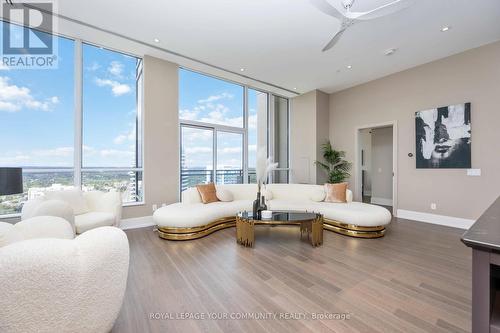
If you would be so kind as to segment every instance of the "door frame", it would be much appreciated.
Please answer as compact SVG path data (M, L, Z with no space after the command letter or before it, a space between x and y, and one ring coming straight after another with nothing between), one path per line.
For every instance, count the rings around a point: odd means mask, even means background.
M363 125L355 128L355 150L354 173L354 199L358 201L362 202L362 195L361 191L362 181L361 153L360 146L360 131L364 129L373 129L387 127L392 127L393 131L393 141L392 145L393 159L393 176L392 193L393 201L392 210L393 216L397 217L398 199L398 125L396 120L386 122Z

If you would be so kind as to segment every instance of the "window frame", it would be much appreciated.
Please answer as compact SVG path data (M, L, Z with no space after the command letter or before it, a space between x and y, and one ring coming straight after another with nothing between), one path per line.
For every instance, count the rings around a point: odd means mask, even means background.
M123 202L122 205L124 207L145 205L144 158L144 151L143 147L144 137L144 129L143 112L144 100L143 95L144 62L143 58L129 53L119 51L82 40L83 39L74 39L75 43L75 58L75 139L74 186L81 189L82 187L82 173L92 173L116 171L121 172L129 172L142 173L142 193L141 200L134 202ZM120 167L114 168L105 167L101 168L83 166L83 64L83 44L85 44L136 58L138 62L136 70L137 74L135 85L136 89L136 106L137 110L136 121L136 150L135 154L136 164L142 166L133 168Z
M274 134L275 124L275 104L275 98L282 98L286 100L287 104L286 110L287 116L287 157L288 159L286 168L280 167L276 168L275 171L287 171L287 184L290 180L290 151L291 153L290 144L290 124L291 106L290 99L276 94L271 94L270 100L271 99L269 112L268 119L268 141L267 139L268 147L268 156L274 156L275 152L275 142L276 138ZM272 172L269 176L269 181L272 183L274 180L274 173Z
M32 30L38 30L57 38L64 38L73 41L74 45L73 63L74 69L74 82L73 86L74 90L73 114L74 120L73 165L70 167L58 167L43 169L29 168L31 167L22 168L25 173L45 171L50 172L73 172L73 185L77 188L82 188L82 172L122 171L142 172L142 193L141 200L134 202L121 203L123 207L144 205L146 200L144 162L144 120L143 116L144 104L144 57L135 54L100 45L92 42L58 33L44 31L39 29L27 27L4 19L0 19L3 23L25 27ZM136 126L141 131L136 131L137 135L136 150L136 159L140 167L132 168L84 168L82 164L83 150L83 43L93 46L136 58L138 61L138 75L136 79L136 103L137 111ZM20 218L21 213L15 213L13 214L0 214L0 219ZM141 79L141 84L139 84L139 76Z
M287 102L287 132L288 168L278 168L277 171L287 171L287 179L289 182L290 160L290 98L248 85L195 70L185 67L179 66L179 71L184 70L192 72L243 87L243 128L211 123L207 123L193 120L187 120L179 118L179 152L181 157L182 151L182 126L204 129L211 129L213 132L213 163L212 178L216 183L217 155L217 131L225 132L242 133L243 137L243 184L248 184L249 166L248 160L249 156L248 148L249 112L249 105L248 90L256 91L267 95L267 128L266 132L267 136L266 140L267 144L267 155L271 157L273 153L274 135L274 128L272 127L274 116L274 102L276 97L285 99ZM182 179L182 162L179 157L179 179ZM182 194L182 182L179 180L179 190ZM271 172L269 177L271 183L273 176Z

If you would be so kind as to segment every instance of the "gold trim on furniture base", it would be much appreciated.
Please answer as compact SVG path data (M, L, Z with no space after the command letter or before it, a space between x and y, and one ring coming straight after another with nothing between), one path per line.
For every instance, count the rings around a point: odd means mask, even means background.
M335 232L340 234L358 238L379 238L384 236L385 232L385 226L375 226L369 227L359 226L348 224L343 223L325 218L323 227L327 230Z
M227 228L235 226L236 217L228 217L226 218L222 218L203 226L185 228L167 227L158 227L158 231L159 237L164 239L171 240L188 240L200 238L208 235L216 231Z
M222 218L203 226L185 228L167 227L158 227L158 233L160 238L170 240L190 240L200 238L208 235L216 231L227 228L236 226L236 217L228 217L226 218ZM384 236L385 232L385 226L380 226L366 227L347 224L324 218L323 229L352 237L361 238L379 238ZM264 224L273 225L272 221L259 221L255 224ZM291 225L300 223L288 223Z

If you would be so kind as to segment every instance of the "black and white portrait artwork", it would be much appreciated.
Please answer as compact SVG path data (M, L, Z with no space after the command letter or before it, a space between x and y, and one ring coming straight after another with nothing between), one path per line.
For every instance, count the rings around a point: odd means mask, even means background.
M416 112L416 168L471 168L471 117L470 115L471 107L470 103L454 105L428 110Z

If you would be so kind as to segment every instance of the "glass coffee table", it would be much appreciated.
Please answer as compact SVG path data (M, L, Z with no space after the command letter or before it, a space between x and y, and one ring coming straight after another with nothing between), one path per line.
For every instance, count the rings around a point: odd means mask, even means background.
M308 212L288 211L274 211L271 218L265 219L254 219L254 218L251 212L241 212L236 215L236 235L238 244L248 247L253 247L255 239L254 231L255 225L300 225L301 239L305 234L314 248L323 244L323 216L320 214Z

